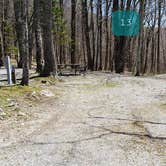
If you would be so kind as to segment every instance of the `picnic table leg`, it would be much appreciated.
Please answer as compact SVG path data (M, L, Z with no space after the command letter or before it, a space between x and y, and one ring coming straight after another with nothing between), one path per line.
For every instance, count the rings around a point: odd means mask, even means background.
M75 75L76 77L77 70L75 66Z
M16 79L15 68L16 67L12 66L12 81L15 85L16 83Z

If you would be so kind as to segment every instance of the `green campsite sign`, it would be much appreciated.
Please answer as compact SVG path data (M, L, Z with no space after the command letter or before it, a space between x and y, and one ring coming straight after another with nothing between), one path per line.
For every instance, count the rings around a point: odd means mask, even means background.
M135 36L139 34L140 28L140 17L138 12L134 11L115 11L114 13L113 11L112 18L112 31L115 36Z

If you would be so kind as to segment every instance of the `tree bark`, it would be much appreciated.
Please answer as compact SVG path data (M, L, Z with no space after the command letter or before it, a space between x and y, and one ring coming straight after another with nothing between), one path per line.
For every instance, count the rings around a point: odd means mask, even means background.
M157 51L157 73L160 73L160 42L161 28L161 6L162 0L158 0L158 36Z
M98 0L99 2L98 1L99 5L99 61L100 59L99 64L99 68L97 69L102 70L103 63L102 52L102 46L103 40L102 39L103 37L102 26L103 28L102 23L103 18L102 13L102 0Z
M75 62L75 56L76 42L76 0L71 0L71 64L74 64Z
M95 50L95 37L94 22L94 12L93 14L94 10L93 3L95 1L91 0L90 1L90 7L91 11L90 18L91 16L90 22L90 26L91 32L92 38L91 36L92 40L91 38L92 46L92 59L93 69L94 71L95 59L95 53L96 55Z
M93 66L91 52L91 46L89 33L88 16L87 1L88 0L82 0L82 15L83 25L81 25L85 27L83 29L84 31L86 43L86 48L88 63L88 69L93 70Z
M17 23L16 21L17 32L18 41L19 45L19 49L21 54L22 61L21 62L23 69L23 73L22 78L21 85L29 85L29 49L28 32L28 0L14 0L14 6L16 19Z
M106 49L105 58L105 63L104 70L107 70L108 68L108 56L109 42L109 37L108 22L108 16L109 8L109 4L108 0L105 0L105 24L106 36L105 40L106 44L106 48L104 49Z
M145 7L146 3L145 0L141 0L140 3L140 32L138 40L138 46L136 60L136 72L135 76L140 76L141 66L141 61L142 47L143 33L143 27L144 29L143 23L145 11Z
M44 68L42 72L42 76L50 76L51 74L55 74L56 70L55 63L55 58L53 49L53 45L52 28L52 0L40 0L42 7L42 26L43 38L43 42L44 64Z
M114 52L113 54L115 55L113 55L115 63L115 69L116 73L120 73L124 72L125 60L124 53L123 53L125 46L125 37L123 36L115 36L114 39ZM119 10L119 0L114 0L113 3L113 8L112 10L113 12Z
M41 11L40 0L34 0L34 13L35 11L34 18L34 25L33 29L34 27L35 37L36 53L36 60L37 66L36 71L41 74L42 74L43 68L43 63L42 65L43 57L42 41L41 23Z

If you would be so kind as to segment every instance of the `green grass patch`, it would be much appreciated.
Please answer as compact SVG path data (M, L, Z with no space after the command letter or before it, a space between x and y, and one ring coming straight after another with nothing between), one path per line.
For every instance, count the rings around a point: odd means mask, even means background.
M0 86L0 120L3 119L7 119L11 117L17 117L17 116L22 118L22 114L28 115L29 114L27 110L31 109L31 107L33 107L37 106L41 103L48 101L53 100L60 97L60 92L53 86L51 85L55 85L59 82L63 82L63 80L59 78L49 77L38 77L31 80L30 81L31 86ZM49 92L50 94L52 93L54 95L50 96L49 97ZM45 91L47 92L42 92Z
M0 90L0 104L2 100L3 101L5 102L7 99L14 99L18 97L22 97L27 94L29 93L38 92L41 90L40 87L24 86L14 86L10 87L1 87Z
M160 108L164 110L166 110L166 104L162 104L161 106L160 104Z
M4 111L0 113L0 117L1 119L5 119L10 117L17 113L21 112L22 111L21 104L25 104L26 102L30 103L33 98L33 94L37 95L35 96L39 95L39 93L41 89L40 87L30 86L13 86L9 87L0 87L0 108ZM21 103L18 108L17 104L20 102Z

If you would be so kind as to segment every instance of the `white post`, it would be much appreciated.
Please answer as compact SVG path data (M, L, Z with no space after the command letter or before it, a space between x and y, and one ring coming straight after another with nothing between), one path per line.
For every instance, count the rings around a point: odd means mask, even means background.
M12 83L12 77L11 70L12 70L10 61L10 57L8 56L6 56L6 66L7 72L8 84L11 85Z

